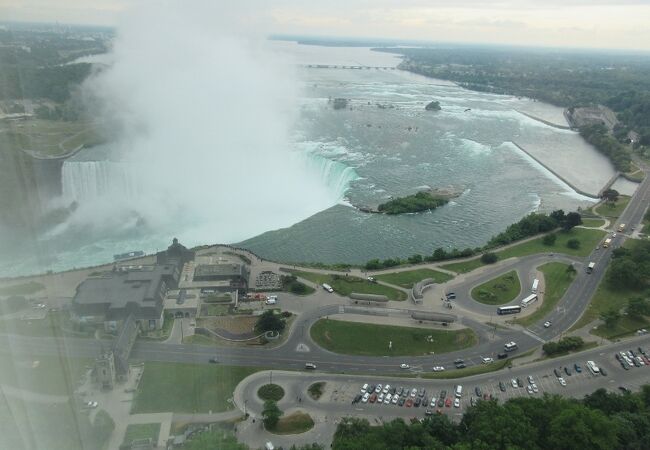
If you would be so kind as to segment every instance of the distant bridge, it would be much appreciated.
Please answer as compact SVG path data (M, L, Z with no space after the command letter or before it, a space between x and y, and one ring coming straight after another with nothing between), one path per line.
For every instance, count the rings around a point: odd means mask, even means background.
M368 70L372 69L379 70L398 70L398 68L394 66L378 66L356 65L338 65L316 64L300 64L299 67L313 69L341 69L364 70Z

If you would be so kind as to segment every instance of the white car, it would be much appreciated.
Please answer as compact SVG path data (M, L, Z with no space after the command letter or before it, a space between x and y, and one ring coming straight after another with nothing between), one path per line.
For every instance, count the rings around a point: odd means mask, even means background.
M489 357L481 357L483 365L484 364L489 364L493 362L494 362L493 358Z
M377 280L373 277L369 276L367 277L367 281L372 282L370 283L375 283L376 281Z
M361 393L364 394L366 393L369 387L368 383L366 383L362 386L361 391Z
M97 408L98 404L98 402L96 401L89 401L85 403L85 406L88 408Z
M411 391L410 395L413 399L414 398L417 396L417 389L415 388L414 387Z
M516 379L512 379L511 382L511 384L513 388L517 388L518 387L518 383Z
M382 390L382 384L378 384L375 389L375 393L379 394Z
M408 364L404 363L403 362L400 366L401 369L408 369L411 367Z
M546 328L549 328L551 325L551 321L547 321L544 323L544 327Z
M385 404L390 404L392 397L393 396L389 393L385 396L384 403Z
M454 403L454 407L459 408L460 406L460 400L459 398L455 398Z
M365 403L367 403L370 396L370 394L369 393L365 393L362 398L362 402Z
M391 388L391 387L388 383L383 389L383 391L382 391L385 396L389 391Z
M393 395L391 402L393 404L397 404L399 399L399 396L397 395Z
M384 399L384 394L382 393L380 393L377 399L378 404L379 403L383 403Z
M527 385L529 386L526 386L526 391L527 389L528 394L533 394L533 390L531 385Z
M436 405L437 399L434 397L433 396L430 403L430 407L435 407Z
M559 383L563 386L566 386L567 384L563 377L559 377L558 379Z
M445 370L446 369L442 366L434 366L433 369L434 372L441 372Z
M538 393L539 391L539 390L536 384L534 383L532 383L531 386L534 393Z
M534 384L534 380L532 376L530 374L527 378L527 379L529 383L530 384Z

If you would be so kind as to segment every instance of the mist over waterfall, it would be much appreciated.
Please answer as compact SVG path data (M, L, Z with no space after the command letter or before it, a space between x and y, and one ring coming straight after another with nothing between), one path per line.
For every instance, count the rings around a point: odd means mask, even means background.
M136 223L162 235L184 237L189 246L205 242L233 242L271 229L289 226L337 203L357 175L351 167L314 155L296 158L289 139L299 108L293 61L272 51L248 11L221 7L220 3L200 2L189 8L180 2L167 2L154 8L134 8L122 19L110 57L111 65L99 71L85 83L84 90L88 103L95 106L112 139L102 157L84 161L84 153L64 163L62 173L63 198L79 205L68 222L53 233L64 233L81 228L105 235L118 227L123 232L125 223Z

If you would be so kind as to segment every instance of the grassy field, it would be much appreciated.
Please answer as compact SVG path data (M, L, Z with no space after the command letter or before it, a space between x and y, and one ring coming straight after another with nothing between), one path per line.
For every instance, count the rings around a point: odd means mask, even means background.
M542 265L539 270L543 272L545 281L544 301L540 307L531 315L514 320L513 322L521 325L527 327L541 319L553 310L566 291L569 286L575 277L575 275L567 272L567 264L557 262L553 262Z
M426 355L432 352L443 353L470 347L478 343L478 338L472 330L466 329L452 331L434 330L423 328L368 324L327 319L320 319L312 326L310 331L312 339L323 348L336 353L355 355L390 356L407 356ZM392 347L389 351L389 342L392 342Z
M436 283L443 283L453 278L453 276L446 273L426 268L418 269L406 271L389 273L377 275L374 277L377 279L384 282L410 289L415 283L428 278L434 279Z
M166 411L178 413L201 413L226 411L234 407L228 400L232 395L235 387L245 377L262 369L246 367L199 364L164 363L160 362L146 362L144 373L133 404L132 413L144 413Z
M596 214L607 217L612 218L616 218L620 217L620 216L630 200L630 197L626 196L620 196L616 202L612 203L609 202L599 205L593 209Z
M63 355L57 356L29 355L21 352L9 357L5 357L0 365L0 383L30 391L53 395L70 395L84 374L88 365L92 364L92 359L73 359Z
M262 386L258 390L257 395L263 400L270 400L277 401L281 400L284 396L284 389L280 386L276 384L267 384Z
M298 434L303 433L313 428L314 422L312 418L307 414L301 411L297 411L289 415L281 417L276 425L273 429L267 430L274 434L286 435L289 434Z
M568 232L557 232L557 239L554 245L550 246L544 245L541 238L534 239L497 252L500 261L511 257L518 257L542 253L559 253L583 257L588 255L600 242L606 234L606 231L580 228L575 228ZM453 263L441 266L442 268L460 273L466 273L484 265L478 257L476 259L464 262L457 263ZM566 244L571 239L578 239L581 246L577 249L568 248Z
M596 218L582 218L582 226L589 227L599 227L603 225L604 225L605 221L604 219Z
M123 442L123 444L130 444L134 440L151 438L155 446L158 440L160 429L160 423L151 423L147 424L129 424L126 430Z
M306 279L320 285L324 283L330 284L336 292L341 295L348 296L352 293L357 293L381 295L385 295L391 300L396 300L401 301L406 300L407 296L405 292L386 286L375 283L372 283L357 277L340 275L334 275L300 271L291 271L297 276Z
M6 286L0 287L0 295L9 296L13 296L22 295L24 296L33 294L42 290L45 288L41 283L31 281L27 283L17 284Z
M521 284L517 274L514 270L486 282L472 289L471 295L474 300L481 303L491 305L500 305L508 303L516 298L521 291Z
M631 317L624 314L619 321L614 326L608 327L603 323L591 331L592 334L608 339L619 338L635 334L637 330L650 327L650 320L642 317Z

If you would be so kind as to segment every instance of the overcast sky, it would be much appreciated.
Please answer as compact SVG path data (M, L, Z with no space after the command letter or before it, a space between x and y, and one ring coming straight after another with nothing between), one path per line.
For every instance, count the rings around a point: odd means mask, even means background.
M250 0L253 7L242 9L242 20L257 22L269 33L356 37L413 39L435 41L551 46L640 49L650 50L650 0L380 0ZM36 21L114 25L130 6L143 3L149 0L0 0L0 17L5 20ZM183 4L190 8L194 8L194 0L185 0ZM225 9L231 8L229 4L242 2L223 2ZM148 2L154 5L161 2Z

